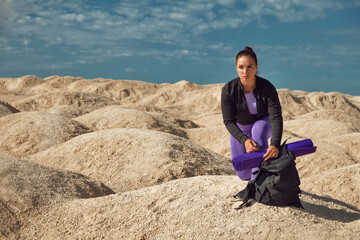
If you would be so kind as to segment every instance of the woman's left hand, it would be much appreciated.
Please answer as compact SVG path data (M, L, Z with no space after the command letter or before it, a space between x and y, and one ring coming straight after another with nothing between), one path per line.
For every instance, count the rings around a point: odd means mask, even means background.
M268 149L266 153L263 156L263 158L265 158L264 162L265 161L266 161L271 158L276 158L278 156L279 152L278 148L274 146L271 145Z

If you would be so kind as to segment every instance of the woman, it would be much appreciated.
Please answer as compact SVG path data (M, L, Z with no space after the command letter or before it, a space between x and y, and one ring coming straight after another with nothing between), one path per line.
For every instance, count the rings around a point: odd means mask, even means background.
M222 111L224 124L230 133L230 145L232 158L243 154L257 151L263 148L268 148L267 152L263 155L265 161L278 156L283 129L283 122L280 103L276 89L269 81L256 75L258 69L257 58L253 50L249 47L245 47L245 49L239 52L236 57L236 69L238 77L225 84L222 91L221 102ZM247 181L256 177L252 172L258 169L256 168L241 171L238 175L241 179ZM268 140L271 136L270 147L268 147Z

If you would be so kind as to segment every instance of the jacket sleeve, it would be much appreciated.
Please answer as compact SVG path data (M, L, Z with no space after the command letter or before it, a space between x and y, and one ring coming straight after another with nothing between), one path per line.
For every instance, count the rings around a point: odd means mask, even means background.
M272 127L272 136L270 144L278 148L280 147L282 135L283 133L283 120L282 116L281 105L279 99L278 94L274 86L272 84L269 92L268 103L268 110Z
M222 111L223 121L226 127L229 132L236 140L242 144L246 143L245 142L248 138L239 128L236 123L236 117L235 119L236 110L234 104L229 95L228 89L228 85L225 85L222 90L221 99L221 107Z

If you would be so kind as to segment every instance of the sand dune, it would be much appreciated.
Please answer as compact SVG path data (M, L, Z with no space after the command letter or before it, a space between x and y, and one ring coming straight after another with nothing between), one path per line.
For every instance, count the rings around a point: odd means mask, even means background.
M354 103L349 100L349 97L343 94L334 92L328 93L318 93L320 92L309 93L302 91L291 91L287 89L282 89L277 92L279 92L279 96L282 106L284 110L286 120L291 119L292 117L301 115L318 110L324 109L329 110L339 110L344 111L349 114L353 114L358 115L360 112L360 108Z
M328 142L339 147L340 148L346 151L346 152L355 162L359 163L360 161L360 150L359 152L360 146L360 133L358 132L357 132L345 135L341 135L325 140Z
M188 129L186 130L188 139L193 142L205 148L215 152L229 158L231 157L228 136L229 138L229 134L227 131L224 126L221 125L217 127L207 127Z
M154 94L158 89L161 89L161 85L157 85L155 84L138 81L121 80L115 81L108 79L104 79L101 78L97 79L88 80L84 79L80 81L77 81L70 85L65 88L74 91L84 91L90 93L95 93L99 95L107 97L117 101L117 102L122 104L129 103L133 103L137 102L146 96Z
M360 180L359 176L360 172L360 164L358 163L342 167L336 169L325 171L321 174L317 174L303 179L302 184L303 190L314 193L334 199L341 199L344 205L348 204L348 207L359 210L354 206L360 206L360 200L357 194L349 194L350 192L355 193L360 193ZM316 184L313 183L316 182Z
M335 92L330 93L278 90L284 117L284 140L291 136L290 142L310 137L318 148L316 153L298 157L296 163L302 183L301 201L305 209L273 207L255 203L248 208L237 211L233 208L242 202L234 202L228 197L242 189L246 184L237 178L232 168L229 144L229 134L222 122L220 100L222 84L199 85L184 81L173 84L156 84L139 81L53 76L44 79L31 75L18 78L0 78L0 220L0 238L19 239L256 239L357 239L360 234L360 154L360 96L352 96Z
M356 131L360 131L360 121L359 114L355 112L355 113L342 110L326 109L320 109L322 110L313 111L307 114L302 115L295 117L295 119L299 119L324 120L332 120L341 123L350 123L353 129L356 129Z
M344 94L333 92L329 93L325 93L323 94L315 93L311 93L307 94L308 104L313 106L317 108L318 109L335 109L344 110L348 112L352 112L356 114L360 113L360 110L356 105L349 101L349 100Z
M154 112L148 112L135 109L124 108L120 106L110 106L108 107L102 108L81 116L75 119L77 121L94 128L97 130L102 130L116 128L135 128L155 130L165 132L183 137L186 137L186 133L183 129L190 128L194 128L198 127L196 124L188 120L183 120L179 119L167 114Z
M189 115L221 110L220 109L220 103L221 91L222 85L218 84L205 86L201 86L190 83L186 81L182 81L172 85L168 85L155 93L144 98L139 101L143 103L145 102L152 105L166 109L169 111L177 113L181 113L184 115Z
M4 117L2 116L8 115L10 114L19 112L19 110L18 110L6 102L2 101L0 101L0 117Z
M86 112L89 112L102 107L116 104L116 102L108 98L91 93L75 92L65 92L55 91L57 92L46 93L33 96L14 102L15 107L22 111L45 111L50 108L61 105L66 105L80 107Z
M288 89L280 89L282 90L278 90L279 98L282 106L283 112L283 116L285 120L291 119L292 117L308 113L312 110L311 109L307 104L306 101L306 97L307 93L302 92L297 94L295 92L291 91Z
M104 130L82 135L56 146L34 155L28 157L29 160L35 162L46 165L71 170L98 179L117 192L121 192L140 188L157 184L179 178L185 178L199 175L218 174L232 174L232 167L230 161L220 155L211 152L183 138L153 130L122 128L116 128L117 129Z
M100 182L95 181L83 175L67 171L43 166L0 154L0 224L0 232L2 237L10 237L14 236L21 226L20 222L26 222L29 215L41 213L42 209L58 202L63 202L67 200L79 198L93 198L113 194L113 191Z
M52 168L11 157L0 155L1 167L0 167L2 179L1 180L1 201L6 204L15 212L28 212L33 208L41 207L51 202L59 201L59 199L90 198L98 197L115 193L113 191L100 182L97 182L83 175L76 173L59 169Z
M56 106L55 106L45 110L45 111L49 113L61 115L67 118L75 118L86 113L87 113L87 111L80 107L71 105L58 105Z
M303 202L305 210L290 208L271 207L259 204L255 204L249 208L239 211L233 209L238 206L240 202L231 202L227 195L246 185L238 184L236 178L232 176L201 176L180 180L175 180L161 185L95 199L70 201L55 207L43 215L32 219L24 235L29 238L37 238L41 232L46 239L80 238L147 239L286 239L340 239L344 237L348 239L356 239L360 231L357 227L359 222L359 213L340 202L331 202L324 198L310 194L304 195ZM328 216L340 211L342 216ZM322 211L326 211L327 217L324 217ZM320 205L323 209L318 209L316 205ZM65 230L64 226L69 226Z
M321 119L323 120L314 121L314 119L298 119L294 120L289 120L284 122L284 128L290 131L303 138L328 138L345 134L350 134L360 130L360 129L355 128L355 126L350 123L338 122L339 121ZM319 128L323 129L328 131L319 131Z
M326 172L329 171L347 166L350 166L357 163L359 159L357 160L348 155L348 152L340 147L334 145L334 144L321 140L314 140L314 143L317 147L317 151L313 154L302 156L296 159L298 171L299 171L299 175L303 178L311 176L317 176Z
M9 92L18 94L21 93L26 93L28 89L34 86L36 86L44 82L44 80L36 76L28 75L29 76L25 76L15 79L9 78L1 79L0 82L1 90L2 88L4 92Z
M54 114L38 112L21 112L8 115L0 118L0 128L2 133L7 133L0 135L0 151L8 155L19 157L24 157L38 152L55 145L65 142L78 135L90 132L90 129L80 123L70 119Z

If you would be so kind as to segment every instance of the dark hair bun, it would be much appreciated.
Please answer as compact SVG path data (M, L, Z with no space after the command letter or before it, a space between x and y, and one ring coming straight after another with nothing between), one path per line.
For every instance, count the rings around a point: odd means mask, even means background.
M253 53L254 53L253 49L251 47L247 46L246 45L245 50Z
M240 51L236 56L236 63L239 57L240 58L242 56L250 56L254 59L256 66L257 64L257 57L255 53L251 47L247 46L246 45L245 49Z

